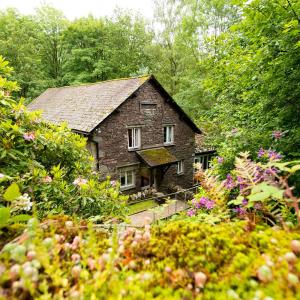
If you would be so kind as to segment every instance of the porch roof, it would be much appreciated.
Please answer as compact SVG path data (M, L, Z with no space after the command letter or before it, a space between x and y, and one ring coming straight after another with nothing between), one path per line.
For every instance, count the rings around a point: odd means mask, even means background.
M142 150L136 152L139 158L150 167L154 167L172 164L178 162L178 159L164 147L160 147L158 148L154 148L150 149Z

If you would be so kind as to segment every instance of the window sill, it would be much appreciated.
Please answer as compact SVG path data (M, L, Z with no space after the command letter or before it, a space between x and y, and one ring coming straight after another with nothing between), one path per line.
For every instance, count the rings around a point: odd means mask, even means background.
M163 146L175 146L175 143L164 143Z
M137 151L141 149L141 147L137 147L139 148L128 148L128 152L132 152Z
M128 190L133 189L136 187L135 185L132 185L128 186L120 187L120 191L124 191Z
M182 173L177 173L177 176L181 176L184 175L184 172L180 172Z

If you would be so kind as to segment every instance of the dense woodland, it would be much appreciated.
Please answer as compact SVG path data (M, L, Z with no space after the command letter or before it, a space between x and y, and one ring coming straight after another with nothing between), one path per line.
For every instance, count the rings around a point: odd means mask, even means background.
M300 91L299 44L299 0L278 0L274 1L258 0L253 1L225 0L166 0L156 1L154 20L146 20L132 12L116 10L111 18L97 18L90 16L71 21L66 19L61 11L49 6L41 6L33 16L22 15L15 8L0 12L0 53L9 61L14 69L14 78L20 85L19 95L31 99L38 95L48 87L68 85L153 73L174 98L195 120L207 135L208 142L217 148L220 154L228 156L228 162L232 165L233 157L242 150L248 150L254 153L258 148L274 146L279 151L290 159L299 157L300 137L299 125L300 107L299 95ZM282 134L283 139L276 139L271 135L275 130Z
M13 8L0 13L0 299L241 299L266 300L299 299L300 281L300 179L300 0L164 0L155 2L155 16L153 20L146 20L132 12L116 10L112 17L98 18L92 16L69 21L55 7L41 6L33 16L23 15ZM206 144L218 150L210 169L205 171L195 164L195 179L199 184L196 193L188 199L189 209L168 219L150 224L146 218L144 228L132 228L129 221L128 197L121 192L119 183L109 179L100 183L98 174L92 171L92 158L86 148L86 139L70 131L66 124L58 126L43 122L39 112L28 112L25 104L47 88L139 75L153 73L174 98L203 130ZM163 209L164 205L156 207L153 211Z

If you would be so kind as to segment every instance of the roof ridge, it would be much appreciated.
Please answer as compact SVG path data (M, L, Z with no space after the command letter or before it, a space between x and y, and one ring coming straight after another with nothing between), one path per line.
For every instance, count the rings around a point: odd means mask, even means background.
M57 87L51 87L47 89L52 89L69 88L74 87L87 86L99 84L114 81L123 81L133 79L144 78L144 82L152 76L152 74L147 74L143 75L130 77L118 78L105 80L92 83L84 83L73 85Z

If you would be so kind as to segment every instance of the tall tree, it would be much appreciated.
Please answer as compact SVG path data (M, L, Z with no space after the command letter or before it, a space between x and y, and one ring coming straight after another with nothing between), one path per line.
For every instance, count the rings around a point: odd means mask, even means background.
M63 37L63 41L66 52L66 59L63 68L65 82L70 83L92 82L107 79L107 71L105 67L105 56L107 35L104 20L100 19L96 19L91 16L87 18L81 18L69 24L69 25L64 32Z
M212 105L203 96L203 88L200 81L205 77L202 61L209 55L217 55L218 44L218 36L225 31L239 18L238 6L231 0L212 1L210 0L165 0L161 1L156 1L156 7L155 22L158 34L157 35L157 63L155 71L159 78L178 102L192 115L196 116L202 111L209 108Z
M43 77L39 47L39 36L37 23L30 17L20 15L18 11L13 9L9 9L0 13L0 54L12 62L11 64L14 69L13 75L15 80L17 80L20 86L20 90L19 91L20 95L25 97L30 96L35 93L36 86L40 84L40 78Z
M63 37L64 47L67 51L66 61L63 68L64 74L64 80L69 83L91 82L121 77L126 77L146 72L150 63L150 56L147 50L152 39L152 35L147 28L143 19L137 17L131 16L127 13L118 11L113 19L96 19L92 17L78 19L71 23L65 31Z
M36 18L39 25L40 33L41 54L42 62L44 70L49 77L53 80L53 84L58 85L62 84L62 66L65 59L65 55L63 46L62 41L62 35L68 23L62 12L58 10L51 6L45 5L37 9Z
M288 157L300 156L299 150L300 146L300 48L299 40L300 36L299 20L300 2L295 0L278 0L272 1L254 0L242 5L243 17L240 22L219 38L220 54L216 57L208 57L206 62L207 78L201 82L205 88L205 96L215 103L213 108L207 115L203 123L204 125L208 119L213 122L214 126L210 127L212 140L221 153L232 159L238 151L250 150L254 154L261 147L273 147L280 151Z

